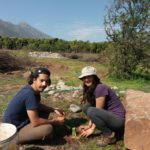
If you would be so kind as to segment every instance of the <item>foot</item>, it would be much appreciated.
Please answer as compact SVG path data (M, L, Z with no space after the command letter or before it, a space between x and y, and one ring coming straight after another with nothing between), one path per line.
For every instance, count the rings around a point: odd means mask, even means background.
M100 139L97 140L96 144L99 146L103 147L109 144L113 144L116 143L116 140L114 132L113 131L111 135L101 135Z

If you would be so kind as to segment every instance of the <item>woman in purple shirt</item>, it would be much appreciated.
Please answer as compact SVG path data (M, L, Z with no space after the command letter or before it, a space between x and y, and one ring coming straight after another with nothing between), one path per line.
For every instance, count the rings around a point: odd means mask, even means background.
M93 133L96 128L100 130L101 130L102 133L100 137L97 141L97 145L101 146L105 146L109 144L112 144L116 142L116 135L124 129L125 117L125 111L124 107L120 101L116 94L111 88L106 85L102 84L96 73L96 69L95 68L90 66L87 66L82 69L81 75L79 77L83 82L83 96L82 103L84 103L83 112L88 116L90 120L88 125L81 125L79 128L81 138L82 137L87 137Z

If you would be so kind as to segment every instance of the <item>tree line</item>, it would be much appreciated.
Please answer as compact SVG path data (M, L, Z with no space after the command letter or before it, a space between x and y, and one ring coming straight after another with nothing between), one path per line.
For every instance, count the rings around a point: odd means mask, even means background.
M108 45L108 42L96 42L90 43L88 40L87 42L81 41L76 41L78 40L72 41L67 41L60 39L56 38L52 39L34 39L18 38L4 37L0 37L0 48L3 49L20 50L20 49L29 50L41 51L56 52L66 52L70 53L72 52L77 53L81 52L86 53L99 53L104 50L105 50Z

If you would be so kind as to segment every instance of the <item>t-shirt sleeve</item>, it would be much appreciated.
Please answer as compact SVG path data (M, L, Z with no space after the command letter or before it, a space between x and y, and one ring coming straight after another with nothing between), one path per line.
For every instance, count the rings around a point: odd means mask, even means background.
M95 90L95 98L98 98L99 97L108 95L108 89L106 85L101 84L97 86Z
M27 98L25 102L26 109L29 110L35 109L38 108L39 104L39 103L34 93L30 93Z

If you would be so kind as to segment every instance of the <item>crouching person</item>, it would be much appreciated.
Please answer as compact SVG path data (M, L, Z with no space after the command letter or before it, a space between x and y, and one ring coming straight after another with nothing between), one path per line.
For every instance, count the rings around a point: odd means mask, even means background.
M113 90L109 87L101 82L96 73L96 69L95 68L90 66L87 66L82 69L81 75L79 77L83 82L83 98L82 103L84 103L83 112L88 116L89 120L89 124L87 125L81 125L79 128L80 132L80 136L85 137L87 137L94 133L94 131L96 128L100 130L101 130L102 134L101 135L97 141L97 145L102 146L106 146L106 145L115 143L116 141L117 134L119 134L124 130L125 116L125 109L119 98Z
M52 107L49 107L41 103L40 102L41 99L40 94L47 86L51 84L50 75L50 71L46 68L39 68L30 74L28 81L28 85L24 86L15 96L10 102L4 114L3 122L6 123L10 123L16 126L18 131L18 144L22 144L32 142L36 140L41 140L45 139L52 138L53 134L53 127L56 125L63 125L64 123L65 115L63 111ZM48 117L51 112L57 113L56 118L50 120Z

